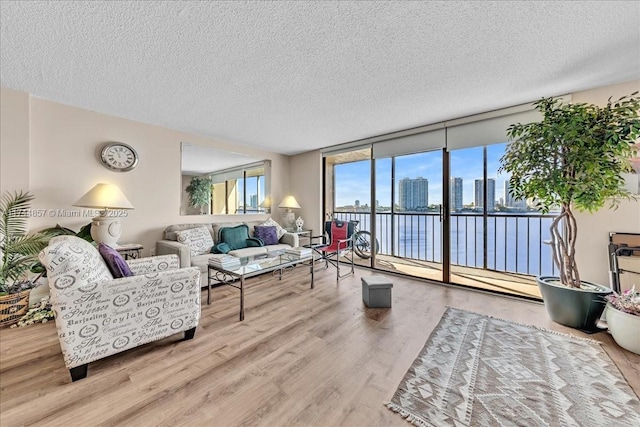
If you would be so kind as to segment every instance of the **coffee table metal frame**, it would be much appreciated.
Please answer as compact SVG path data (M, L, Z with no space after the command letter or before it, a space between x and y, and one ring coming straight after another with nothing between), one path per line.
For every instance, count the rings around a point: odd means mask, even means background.
M215 281L235 288L240 290L240 321L244 320L244 289L245 279L246 279L270 272L277 273L281 281L284 271L292 269L296 266L303 263L310 262L310 270L311 278L310 289L314 288L314 256L313 251L310 257L299 258L285 254L278 255L274 257L250 260L242 260L243 264L238 268L234 270L229 270L217 265L208 264L208 273L207 304L210 304L212 282ZM232 284L233 279L239 279L240 285Z

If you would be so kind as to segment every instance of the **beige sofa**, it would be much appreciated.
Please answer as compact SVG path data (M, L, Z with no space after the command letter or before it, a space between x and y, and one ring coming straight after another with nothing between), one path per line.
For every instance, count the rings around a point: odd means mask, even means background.
M254 226L261 225L265 221L253 221L251 222L215 223L195 223L171 225L164 230L163 240L156 242L156 255L166 255L173 254L178 255L181 268L190 267L195 267L199 268L202 274L201 281L201 286L207 286L207 270L208 260L213 254L209 253L195 256L191 256L189 247L177 241L176 232L182 230L198 227L205 226L211 234L215 246L219 241L219 230L223 227L234 227L243 224L248 226L250 237L253 237L254 230ZM287 233L280 238L278 245L270 245L259 247L249 247L232 251L228 254L240 258L245 257L251 257L284 251L288 248L299 246L299 238L297 234Z

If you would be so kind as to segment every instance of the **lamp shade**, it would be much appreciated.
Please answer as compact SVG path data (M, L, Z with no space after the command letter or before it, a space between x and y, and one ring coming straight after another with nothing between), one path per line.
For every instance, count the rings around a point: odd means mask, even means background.
M74 206L101 209L134 209L134 207L117 186L112 184L99 183L97 184L77 201L75 202Z
M290 209L294 208L297 209L301 208L297 201L296 201L295 197L290 195L291 196L286 196L279 205L280 208L286 208Z
M270 196L266 196L264 200L260 203L259 207L266 208L270 208L271 206L271 200Z

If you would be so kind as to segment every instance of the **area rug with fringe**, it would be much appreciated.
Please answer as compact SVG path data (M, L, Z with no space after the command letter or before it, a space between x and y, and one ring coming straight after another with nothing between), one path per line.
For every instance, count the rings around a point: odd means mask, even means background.
M640 401L612 361L596 341L522 325L462 310L449 307L401 382L392 399L386 406L417 426L621 426L640 426Z

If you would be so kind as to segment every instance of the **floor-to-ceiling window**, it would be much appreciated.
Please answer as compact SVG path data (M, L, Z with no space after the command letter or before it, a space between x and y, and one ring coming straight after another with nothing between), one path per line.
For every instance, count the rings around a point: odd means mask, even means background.
M372 170L371 149L369 145L350 150L327 154L324 158L324 171L325 177L324 194L324 216L326 220L336 219L358 221L359 229L368 229L371 225L372 205L371 186ZM367 267L372 263L367 259Z
M268 181L270 170L270 161L266 161L214 173L210 176L212 183L212 214L237 214L262 213L271 206L265 206L265 201L268 194Z
M531 109L518 107L505 112L494 112L401 133L397 136L373 138L365 148L343 149L339 152L325 155L325 211L338 219L359 220L361 229L370 230L380 249L371 259L355 259L359 264L389 271L535 298L540 297L533 276L540 274L553 274L550 248L543 243L548 239L548 226L555 214L543 215L535 209L535 200L515 200L508 191L508 176L499 173L500 159L506 148L506 130L510 123L534 119Z

